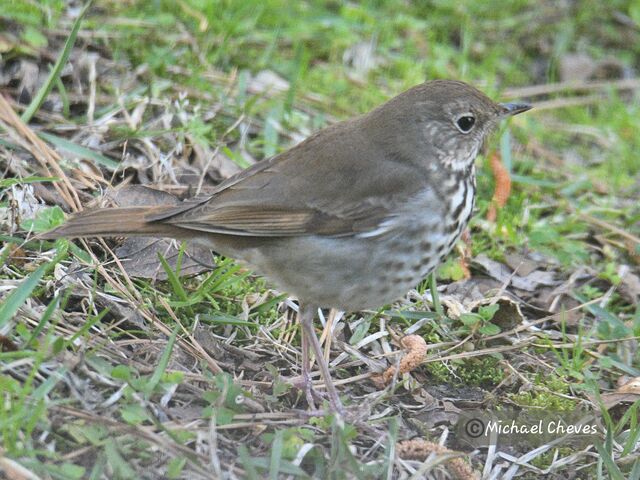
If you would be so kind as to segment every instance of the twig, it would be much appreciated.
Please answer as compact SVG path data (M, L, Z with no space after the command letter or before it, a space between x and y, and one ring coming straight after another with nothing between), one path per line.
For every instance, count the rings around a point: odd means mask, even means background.
M528 98L556 93L567 91L592 91L612 89L619 90L628 90L640 88L640 78L628 78L624 79L605 81L573 81L554 83L507 89L502 93L504 97L511 98ZM536 103L536 111L538 108L539 103Z
M584 213L579 213L578 216L584 220L592 224L599 226L608 230L631 241L637 245L640 245L640 238L620 228L605 221Z
M59 177L62 181L53 183L54 188L55 188L72 211L79 211L83 208L77 193L65 173L59 165L61 158L58 153L49 147L44 141L40 139L30 127L24 123L11 107L6 98L0 94L0 126L8 132L12 140L26 150L30 152L39 163L47 176L54 176Z

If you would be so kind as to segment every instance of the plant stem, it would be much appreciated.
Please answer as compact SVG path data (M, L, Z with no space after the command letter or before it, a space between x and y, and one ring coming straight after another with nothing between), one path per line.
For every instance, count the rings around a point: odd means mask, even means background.
M435 272L432 272L429 277L429 284L430 292L432 297L432 301L435 311L439 317L444 317L444 311L440 302L439 296L437 290Z

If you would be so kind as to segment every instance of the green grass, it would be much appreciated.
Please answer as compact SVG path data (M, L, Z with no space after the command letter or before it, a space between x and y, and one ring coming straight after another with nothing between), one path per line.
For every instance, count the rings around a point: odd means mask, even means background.
M367 379L340 387L345 403L386 412L363 428L328 417L306 419L290 413L305 402L283 379L296 375L298 336L281 294L231 260L217 258L215 270L186 277L181 275L182 252L174 268L160 254L157 261L168 280L128 279L113 263L110 253L98 243L23 242L24 230L45 231L63 221L62 209L50 205L33 212L20 207L17 195L29 186L61 181L44 175L0 126L0 168L10 174L0 182L0 220L4 245L0 251L0 333L8 344L0 350L0 459L10 459L44 478L189 478L231 471L240 478L376 478L397 476L403 467L391 460L394 442L418 435L437 440L443 431L419 426L411 406L421 398L453 389L465 400L490 399L491 403L564 411L585 404L602 419L603 433L591 450L599 455L594 465L586 455L561 468L560 475L579 466L592 478L639 478L637 402L616 404L607 411L598 400L640 372L636 340L627 340L640 334L640 311L623 277L640 274L640 215L639 102L612 88L602 88L599 101L580 106L534 110L501 127L479 158L477 213L471 225L471 259L482 253L502 263L512 254L533 254L541 268L554 270L566 289L558 304L565 312L536 333L535 344L493 353L532 330L509 334L523 323L519 314L510 314L508 325L496 321L497 305L464 303L464 296L442 293L431 303L432 284L424 281L416 295L388 309L349 315L339 338L353 346L379 331L379 318L401 335L416 322L423 322L417 332L446 355L488 350L485 354L425 364L392 392L378 395ZM240 166L282 151L325 125L366 111L407 88L430 78L456 78L471 82L498 100L507 89L560 81L561 65L568 54L579 52L598 60L615 57L633 74L640 64L640 10L634 1L583 1L560 5L521 0L432 2L373 1L357 2L208 1L200 0L137 2L94 1L81 22L63 1L0 1L1 63L31 62L41 67L41 83L17 112L50 144L62 152L64 173L93 170L115 185L126 179L166 185L180 184L185 167L201 168L188 152L195 144L208 159L216 149ZM494 224L485 220L494 187L488 157L498 151L513 179L513 192ZM528 319L542 318L551 289L540 285L532 292L506 291L527 299L519 303ZM96 99L92 126L88 115L89 85L81 61L87 50L97 54ZM256 90L255 75L265 69L278 75L289 86L282 92ZM464 278L456 254L439 269L439 285ZM335 376L345 379L370 371L366 365L340 364ZM356 56L372 44L371 68L359 70ZM532 99L534 103L581 95L572 89ZM359 352L386 365L394 363L367 344ZM21 220L22 231L11 228L15 206L30 214ZM542 469L554 464L554 452L531 462ZM7 85L7 95L16 100L20 95L17 78ZM22 179L6 168L18 161L27 173ZM104 184L83 191L96 198ZM475 470L482 470L483 456L473 459ZM560 445L559 457L575 452ZM76 70L65 72L66 56ZM473 279L483 274L472 264ZM212 357L225 373L215 371Z

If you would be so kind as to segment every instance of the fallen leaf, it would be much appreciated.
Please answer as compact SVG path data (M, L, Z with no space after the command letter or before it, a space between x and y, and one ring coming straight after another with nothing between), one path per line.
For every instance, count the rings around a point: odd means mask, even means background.
M167 278L167 274L161 265L158 255L162 255L173 270L177 267L180 249L180 243L174 240L148 237L128 237L114 253L119 257L126 272L131 276L163 280ZM179 199L172 194L140 185L133 185L118 189L108 195L118 206L155 205L176 205L180 203ZM180 275L193 275L215 268L212 258L211 249L191 242L186 242L185 250L181 262Z
M485 269L488 275L504 284L510 285L518 289L533 292L541 285L549 286L558 284L559 282L555 280L555 275L554 271L534 270L524 277L514 273L508 266L496 261L489 259L486 255L482 254L474 258L474 262Z
M7 337L3 335L0 335L0 352L15 352L19 350L17 346L12 340Z
M115 253L120 259L123 266L129 275L136 277L151 278L162 280L167 279L167 274L160 263L158 254L162 255L174 272L179 258L180 245L178 241L145 237L131 237L126 239L122 245L116 249ZM194 275L201 272L214 269L215 265L212 260L212 252L209 248L187 242L181 263L180 275Z
M629 403L633 403L640 399L640 377L636 377L618 388L613 393L606 393L601 395L602 400L605 408L610 409L615 406L622 403L626 404Z
M520 276L526 276L533 272L539 267L539 263L530 258L525 255L518 253L505 253L505 263Z
M271 70L263 70L259 72L249 81L247 90L253 94L269 93L273 94L286 91L288 90L290 85L289 82Z
M111 200L119 207L154 205L176 205L180 203L180 199L169 193L142 185L129 185L116 189L107 192L106 198Z
M496 279L484 276L474 276L474 277L457 281L446 285L443 294L454 297L459 300L461 304L467 305L473 302L481 301L488 296L491 292L495 292L503 285Z
M562 56L559 60L559 69L560 79L564 82L581 82L599 80L605 80L627 78L631 77L631 69L618 59L611 57L601 59L597 61L587 54L579 53L570 53Z
M619 288L620 294L633 304L637 304L640 297L640 277L631 271L631 268L627 265L620 265L618 269L617 273L621 280Z
M518 303L507 297L504 296L499 298L496 302L499 308L494 314L491 320L491 323L499 326L504 331L509 330L523 323L525 318ZM476 311L478 307L490 305L496 299L485 299L485 300L478 302L473 306L472 311Z

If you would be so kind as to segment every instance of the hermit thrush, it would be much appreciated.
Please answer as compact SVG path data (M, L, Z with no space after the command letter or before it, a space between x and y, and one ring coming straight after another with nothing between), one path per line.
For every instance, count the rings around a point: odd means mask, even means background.
M318 307L332 307L347 311L378 307L399 298L433 270L449 253L471 216L474 204L475 182L474 160L487 135L501 119L530 109L528 104L497 104L475 88L459 81L439 80L418 85L366 114L328 127L289 150L253 166L226 180L207 198L188 201L179 206L148 206L100 209L81 213L48 234L44 238L135 235L158 236L195 240L224 255L239 259L299 299L302 330L303 376L309 396L309 344L315 353L333 410L343 410L312 324Z

